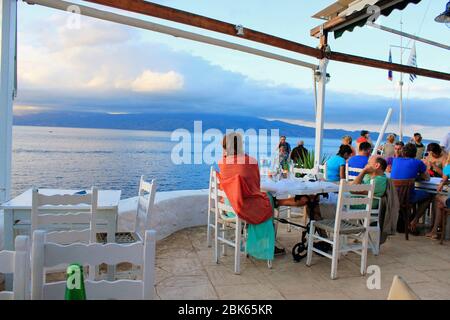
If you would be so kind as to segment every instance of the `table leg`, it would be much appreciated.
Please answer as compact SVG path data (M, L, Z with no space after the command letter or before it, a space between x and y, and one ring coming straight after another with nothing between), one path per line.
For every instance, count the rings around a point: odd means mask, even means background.
M107 224L107 242L110 243L114 243L115 241L115 236L117 228L117 212L113 213L115 214L110 214L108 215ZM107 277L109 281L113 281L115 277L115 265L108 265L107 270Z
M4 210L4 249L7 250L14 250L14 221L13 214L14 214L13 210ZM12 291L13 283L13 278L11 274L6 274L5 277L5 290L10 291Z

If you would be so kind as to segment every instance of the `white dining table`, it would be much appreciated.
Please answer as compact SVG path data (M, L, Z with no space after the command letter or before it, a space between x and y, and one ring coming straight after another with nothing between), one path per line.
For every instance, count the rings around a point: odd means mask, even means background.
M19 227L14 226L16 221L31 221L32 195L32 189L30 188L21 194L10 200L0 205L0 209L4 210L4 250L14 250L14 229ZM119 203L121 196L121 190L98 190L98 195L97 218L104 223L98 226L98 231L103 231L107 233L107 242L115 242L115 234L117 229L118 209ZM70 194L74 194L83 190L49 189L44 189L40 188L39 192L45 195ZM85 205L80 205L76 206L64 206L68 210L88 210L89 207ZM114 267L108 267L108 278L111 279L114 274ZM31 228L30 224L20 225L20 229L28 230L29 235ZM6 285L11 280L6 278ZM85 191L90 193L90 190Z
M417 190L418 189L424 190L431 193L441 194L450 196L450 187L448 186L444 186L443 190L440 192L437 191L438 184L439 186L440 182L441 184L442 178L431 177L429 181L417 181L415 185Z
M298 195L315 195L325 193L334 193L339 191L339 185L332 182L322 181L308 181L302 178L298 178L282 179L278 181L275 181L269 178L262 178L260 186L262 191L269 192L278 199L285 199L297 196Z

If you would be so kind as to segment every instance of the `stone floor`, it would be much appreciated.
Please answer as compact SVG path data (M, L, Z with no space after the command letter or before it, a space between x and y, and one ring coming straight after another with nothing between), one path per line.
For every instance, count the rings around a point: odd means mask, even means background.
M440 245L438 241L433 241L422 236L418 237L411 236L407 242L402 234L391 238L381 248L380 256L369 254L368 265L379 265L381 272L381 289L369 290L366 284L368 277L359 276L359 256L351 253L341 259L338 268L338 279L330 280L331 260L315 255L312 267L307 267L304 259L299 263L294 263L289 251L299 239L301 233L295 229L288 233L285 225L280 225L278 237L280 244L287 248L288 253L275 259L272 269L268 269L266 262L242 257L240 276L233 273L234 264L232 251L217 264L213 261L213 249L206 246L206 227L199 227L182 230L157 243L156 276L156 290L158 299L242 299L250 300L259 299L278 299L386 299L394 275L401 275L422 299L450 299L450 241ZM120 264L117 269L118 278L135 278L130 271L130 264ZM54 281L64 280L65 273L53 275L49 280ZM3 282L0 276L0 291L3 290Z
M351 253L341 259L338 268L338 279L330 280L331 260L315 255L312 267L307 267L304 259L299 263L294 263L289 251L298 240L301 232L294 230L288 234L285 225L280 225L279 243L286 247L288 254L275 259L272 269L268 269L266 262L242 258L240 275L233 274L233 256L231 251L217 265L213 260L213 249L206 246L206 227L189 228L176 233L157 244L156 276L156 290L159 299L321 299L386 299L394 275L401 275L422 299L450 299L450 246L448 242L443 245L424 237L411 237L407 242L402 234L392 237L383 245L379 256L369 255L369 265L379 265L381 272L381 289L368 290L366 283L368 278L359 275L359 256Z

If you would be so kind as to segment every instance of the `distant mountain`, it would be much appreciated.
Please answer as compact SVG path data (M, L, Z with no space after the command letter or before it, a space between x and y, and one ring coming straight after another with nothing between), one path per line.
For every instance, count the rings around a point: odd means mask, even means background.
M203 131L212 128L216 128L223 132L227 129L241 129L246 130L251 128L256 130L263 129L279 129L282 135L301 137L315 137L315 128L291 124L280 121L271 121L254 117L239 116L212 114L174 114L170 113L162 114L158 113L138 114L113 114L78 112L45 112L43 113L20 115L14 115L14 125L35 126L64 127L87 128L121 129L138 130L171 131L181 128L193 131L194 125L194 121L202 120L202 127ZM335 139L340 138L344 135L350 135L355 138L360 134L356 131L348 131L336 129L326 129L324 133L325 138Z

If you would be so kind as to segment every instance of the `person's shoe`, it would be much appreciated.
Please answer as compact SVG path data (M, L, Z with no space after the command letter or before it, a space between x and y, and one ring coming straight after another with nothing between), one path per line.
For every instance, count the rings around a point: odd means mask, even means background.
M274 253L275 256L285 255L286 254L286 250L283 248L279 248L275 246Z

